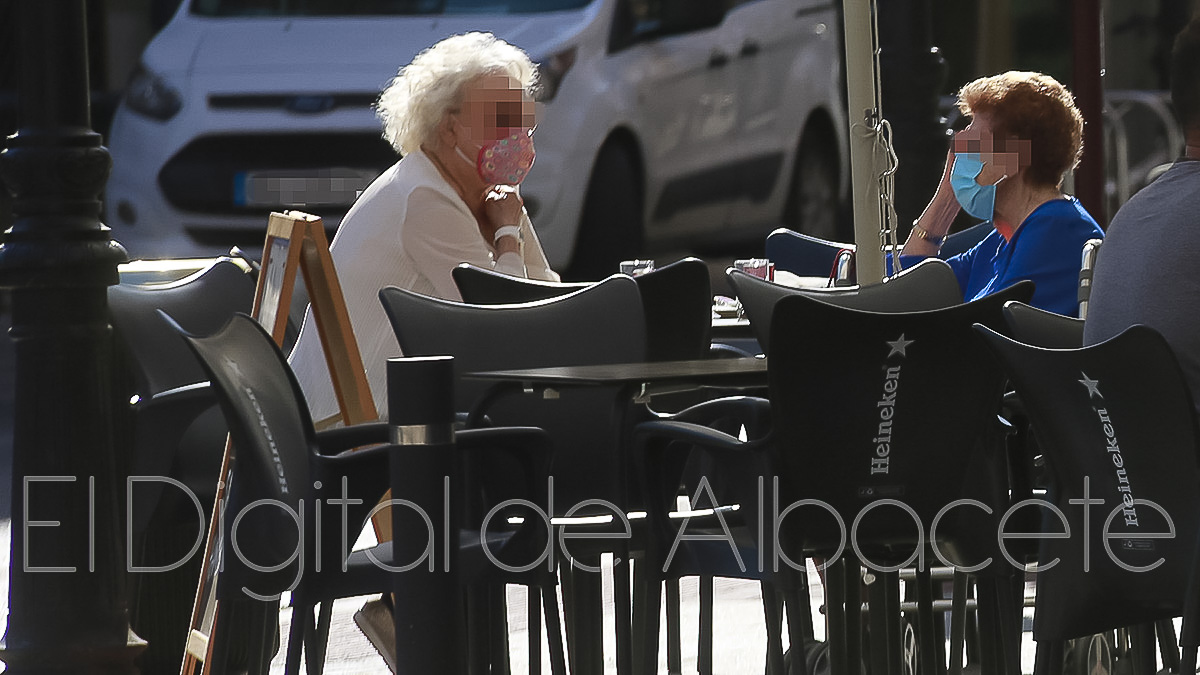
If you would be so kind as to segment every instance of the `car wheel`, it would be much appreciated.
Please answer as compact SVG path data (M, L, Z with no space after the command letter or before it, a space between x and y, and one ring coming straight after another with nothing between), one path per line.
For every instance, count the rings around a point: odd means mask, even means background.
M805 134L797 151L791 191L785 216L785 222L789 228L808 235L834 241L845 240L839 224L840 201L838 197L838 164L834 147L827 137L810 128Z
M620 260L635 258L642 251L643 237L643 209L641 171L632 151L622 144L611 142L603 146L596 160L588 186L571 264L565 274L567 278L578 280L596 280L617 272Z

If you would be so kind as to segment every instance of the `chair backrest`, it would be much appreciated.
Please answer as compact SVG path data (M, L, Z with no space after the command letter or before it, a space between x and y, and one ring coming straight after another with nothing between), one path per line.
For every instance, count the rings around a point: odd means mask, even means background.
M955 275L945 262L929 258L882 283L856 287L821 289L794 288L773 283L731 268L725 272L742 306L761 347L769 353L772 315L776 302L781 298L794 295L804 295L842 306L868 311L887 312L912 312L939 309L963 303L962 292Z
M131 358L135 389L143 397L206 379L197 362L155 310L164 310L187 330L200 334L215 332L236 312L251 312L256 283L254 273L228 258L220 258L204 269L176 282L165 284L118 284L107 289L110 315L117 338L126 348Z
M178 328L199 360L217 394L232 437L236 458L228 489L225 510L225 569L238 587L245 585L258 594L270 595L284 591L295 578L303 556L285 564L300 545L298 524L282 507L302 514L305 503L311 504L312 468L310 464L316 445L312 423L300 389L282 353L265 330L248 315L238 313L214 334L202 338ZM269 573L251 568L281 565L281 569Z
M938 257L943 260L968 250L984 239L994 229L989 221L984 221L962 230L948 235L938 251Z
M829 241L807 235L785 228L778 228L768 235L765 242L765 257L776 265L776 270L783 270L801 276L822 276L827 277L831 274L835 260L839 251L846 249L854 250L854 244Z
M920 522L926 536L941 510L959 499L976 499L992 508L997 519L1007 501L1007 474L1003 438L997 418L1004 382L1002 370L972 331L973 323L1000 326L1002 304L1014 295L1028 295L1029 288L1015 286L972 302L927 312L879 313L841 307L800 295L782 298L776 306L769 357L769 385L773 424L786 504L801 499L816 499L839 514L844 532L828 514L798 516L794 527L808 547L828 552L851 528L856 516L882 499L902 502L912 513L893 506L873 509L857 528L856 539L864 548L914 545ZM938 525L939 551L954 561L973 565L992 555L996 532L987 528L994 520L978 509L953 509Z
M713 299L708 265L698 258L688 257L674 262L634 278L640 292L647 333L647 359L651 361L698 359L706 357L710 349Z
M1134 326L1110 340L1084 349L1054 350L1019 343L988 329L978 329L1004 366L1024 404L1045 455L1052 479L1050 495L1055 511L1042 511L1049 531L1070 536L1041 539L1034 632L1035 640L1062 640L1181 614L1192 566L1200 507L1200 471L1192 395L1169 346L1159 334L1144 326Z
M561 296L592 285L588 282L553 282L517 277L466 263L461 263L452 270L452 276L464 303L476 304L510 304L530 302Z
M1084 320L1047 311L1022 302L1012 301L1005 305L1003 312L1009 335L1021 342L1051 349L1073 349L1083 346Z
M640 291L647 334L647 359L653 361L699 359L707 355L711 341L711 318L712 296L708 267L701 259L688 257L674 262L634 278ZM464 303L474 304L511 304L531 302L562 296L592 285L586 282L548 282L511 276L463 263L452 271Z
M855 251L855 243L830 241L806 235L786 228L778 228L767 236L765 246L765 256L775 264L777 269L787 271L800 276L830 276L839 252L844 250ZM990 223L982 222L947 236L936 257L943 260L968 250L984 239L993 229Z
M632 277L615 275L568 295L532 303L504 305L473 305L434 298L393 287L382 289L379 295L403 353L409 356L451 355L455 357L455 397L458 410L469 410L492 385L488 382L461 378L462 373L475 371L644 361L645 355L645 330L639 290ZM488 418L500 425L543 427L555 443L554 465L556 505L568 509L571 499L596 498L618 502L622 497L624 463L616 459L618 435L615 390L598 387L562 390L555 399L517 393L495 400L486 410Z

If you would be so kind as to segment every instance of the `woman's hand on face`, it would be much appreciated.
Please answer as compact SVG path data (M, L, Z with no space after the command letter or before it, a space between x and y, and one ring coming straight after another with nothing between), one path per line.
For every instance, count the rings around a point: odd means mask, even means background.
M497 185L489 188L484 200L483 208L487 223L481 223L481 231L486 227L487 231L481 232L489 244L493 243L495 232L499 227L506 225L520 225L523 202L516 187L505 185Z
M945 191L952 194L952 190L950 180L953 165L954 165L956 152L952 144L948 150L942 178L937 191Z

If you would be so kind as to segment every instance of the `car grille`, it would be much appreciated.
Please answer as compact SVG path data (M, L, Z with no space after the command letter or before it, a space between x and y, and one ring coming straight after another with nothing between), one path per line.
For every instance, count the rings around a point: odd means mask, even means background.
M264 206L291 207L304 205L300 203L269 205L259 204L249 205L239 204L238 183L247 173L260 172L311 174L340 169L366 170L376 175L396 161L395 151L377 134L355 133L231 135L202 137L194 140L168 161L159 174L159 184L166 198L175 208L205 213L238 215L262 213ZM321 207L326 213L342 213L348 205L331 206L326 204Z

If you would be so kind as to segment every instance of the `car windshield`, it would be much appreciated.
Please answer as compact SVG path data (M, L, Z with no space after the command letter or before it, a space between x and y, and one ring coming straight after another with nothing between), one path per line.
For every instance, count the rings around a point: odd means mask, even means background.
M420 15L472 14L518 14L579 9L593 0L193 0L191 10L193 14L212 17L245 16L289 17L304 16Z

